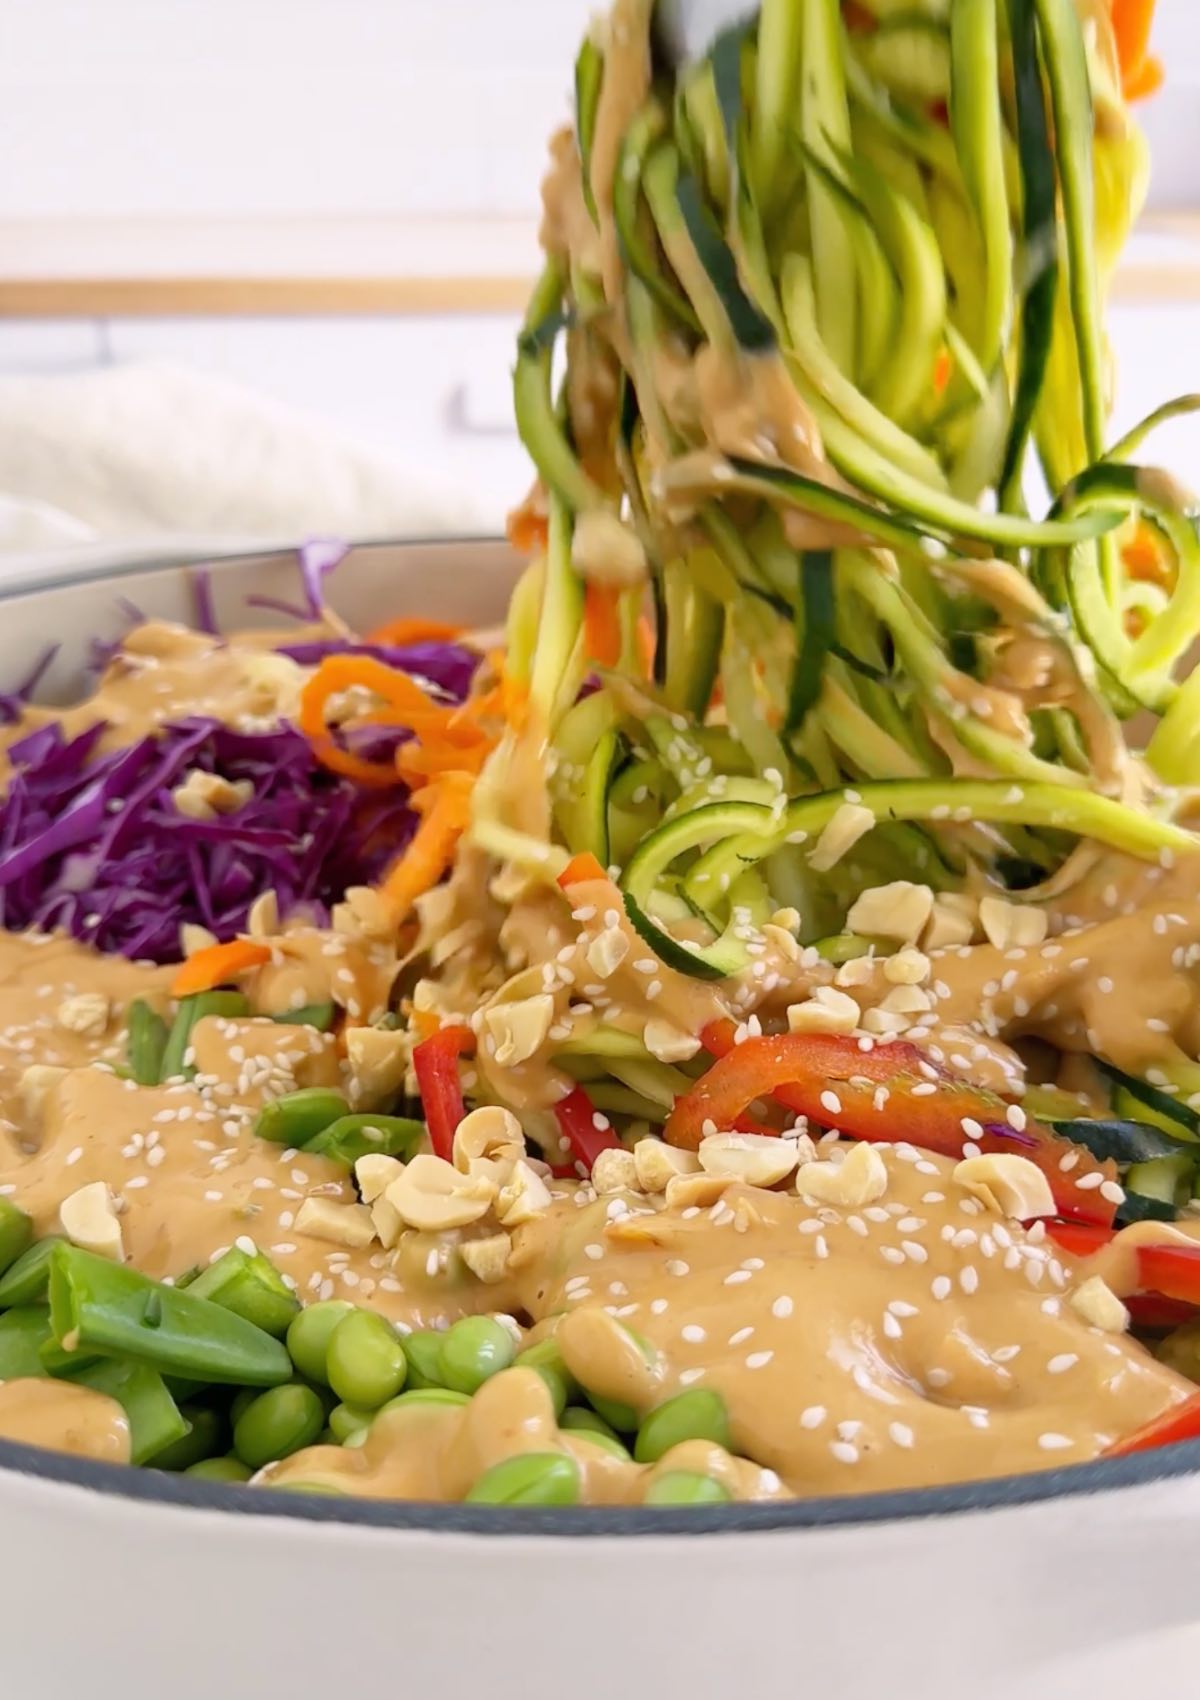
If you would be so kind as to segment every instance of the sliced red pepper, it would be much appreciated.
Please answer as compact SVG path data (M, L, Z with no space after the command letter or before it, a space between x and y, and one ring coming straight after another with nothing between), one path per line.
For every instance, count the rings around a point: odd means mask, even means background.
M1166 1332L1194 1320L1197 1307L1184 1301L1162 1297L1156 1294L1136 1294L1126 1296L1124 1302L1129 1312L1134 1330L1141 1332Z
M597 1110L583 1087L577 1087L555 1106L555 1114L562 1136L576 1160L590 1174L596 1158L602 1150L620 1147L621 1142L607 1125L600 1127L596 1126Z
M1200 1243L1189 1245L1165 1239L1161 1244L1141 1243L1136 1246L1138 1296L1129 1301L1142 1327L1169 1326L1185 1320L1200 1307ZM1091 1257L1110 1243L1116 1235L1112 1230L1076 1222L1047 1222L1047 1233L1069 1255L1081 1258ZM1156 1314L1161 1320L1149 1320Z
M1184 1401L1173 1406L1160 1416L1109 1447L1104 1457L1122 1457L1189 1440L1200 1438L1200 1392Z
M708 1122L725 1129L753 1100L766 1096L822 1126L836 1126L852 1138L878 1142L904 1141L946 1157L960 1157L967 1142L984 1151L1024 1155L1046 1174L1060 1216L1107 1225L1114 1219L1116 1203L1101 1196L1100 1183L1082 1188L1079 1181L1093 1174L1116 1181L1116 1164L1098 1162L1087 1151L1059 1139L1031 1119L1020 1132L1006 1121L1008 1107L1001 1098L934 1068L924 1053L912 1044L897 1041L862 1051L854 1038L819 1034L762 1035L735 1044L733 1022L721 1021L703 1028L702 1043L719 1060L673 1107L664 1135L670 1143L696 1150ZM1077 1161L1067 1172L1060 1167L1063 1157L1078 1152ZM966 1133L963 1120L976 1123L982 1131Z
M1175 1243L1165 1243L1161 1245L1143 1244L1137 1247L1139 1288L1167 1299L1182 1301L1195 1307L1200 1305L1200 1243L1193 1247Z
M1110 1243L1115 1236L1115 1229L1075 1222L1048 1221L1046 1225L1047 1232L1059 1247L1072 1256L1080 1258L1090 1257Z
M608 876L606 871L592 853L584 852L573 857L557 878L558 885L565 890L574 884L597 880L607 880Z
M476 1037L468 1027L447 1025L415 1046L413 1052L413 1066L434 1154L448 1161L452 1159L454 1133L466 1112L457 1061L461 1055L474 1049Z

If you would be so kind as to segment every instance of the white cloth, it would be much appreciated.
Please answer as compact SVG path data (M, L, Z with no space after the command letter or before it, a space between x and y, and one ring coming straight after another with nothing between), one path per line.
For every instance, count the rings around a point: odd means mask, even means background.
M0 376L0 561L25 565L41 553L61 560L108 545L173 546L233 547L263 543L290 543L313 533L358 538L473 532L488 529L488 514L472 512L470 491L437 486L423 471L419 481L377 451L347 438L317 417L306 416L224 380L156 361L55 376Z

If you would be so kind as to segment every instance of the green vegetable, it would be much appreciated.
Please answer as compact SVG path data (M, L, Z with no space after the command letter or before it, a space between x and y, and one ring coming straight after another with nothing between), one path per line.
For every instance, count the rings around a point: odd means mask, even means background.
M641 1422L634 1447L634 1457L640 1463L654 1463L675 1446L689 1440L708 1440L727 1450L731 1448L728 1413L723 1398L712 1390L695 1388L677 1394L649 1412Z
M347 1115L349 1106L343 1094L327 1088L312 1087L302 1089L270 1101L258 1113L253 1130L256 1136L273 1143L297 1149L303 1148L333 1124Z
M217 990L191 995L180 1000L175 1018L168 1033L161 1059L160 1079L164 1081L175 1079L191 1080L196 1073L194 1065L185 1060L191 1040L192 1029L198 1021L208 1016L220 1016L229 1019L245 1016L249 1013L249 1004L244 995L238 992Z
M243 1484L249 1481L253 1473L241 1460L231 1455L203 1459L187 1467L183 1473L190 1478L229 1484Z
M325 1424L324 1408L319 1397L312 1389L294 1383L273 1388L254 1399L241 1414L234 1427L234 1449L238 1458L252 1470L256 1471L315 1443Z
M189 1433L189 1420L176 1404L158 1373L143 1364L109 1361L93 1364L68 1377L71 1381L114 1399L124 1408L130 1424L131 1462L135 1465L152 1462L158 1468L160 1456L169 1456L172 1449L181 1444Z
M192 1281L187 1289L191 1296L211 1300L277 1338L282 1338L301 1309L300 1303L270 1260L257 1250L252 1255L235 1246L231 1248Z
M180 1406L180 1414L187 1425L184 1433L178 1440L151 1456L150 1461L154 1468L176 1472L186 1471L194 1465L218 1455L223 1445L227 1444L227 1426L221 1413L210 1405Z
M0 1382L31 1377L45 1376L47 1372L40 1355L42 1346L52 1336L47 1306L34 1304L15 1307L0 1316Z
M363 1156L374 1153L407 1158L427 1132L423 1123L407 1118L374 1114L353 1114L339 1117L306 1143L305 1152L318 1154L349 1169Z
M17 1258L0 1278L0 1310L33 1303L44 1298L47 1292L50 1262L56 1248L63 1243L58 1237L48 1237L33 1244Z
M350 1302L339 1300L326 1300L304 1306L288 1327L286 1338L287 1349L296 1368L309 1382L328 1386L327 1364L329 1344L335 1329L356 1309Z
M163 1373L178 1374L209 1382L268 1387L288 1379L293 1365L281 1343L247 1321L214 1303L154 1281L134 1270L62 1243L51 1258L49 1292L51 1320L56 1341L70 1351L93 1352L127 1358Z
M375 1416L387 1411L426 1407L464 1407L470 1404L470 1396L447 1388L433 1387L425 1387L409 1390L388 1401Z
M321 1032L327 1032L332 1029L336 1015L336 1006L331 1000L302 1006L297 1009L276 1014L271 1018L278 1024L311 1026Z
M722 1484L713 1478L699 1473L681 1470L671 1470L657 1476L648 1484L643 1503L649 1506L695 1506L727 1504L733 1497Z
M142 999L135 999L130 1003L126 1015L128 1034L128 1060L132 1078L140 1085L152 1086L160 1083L168 1035L167 1025L163 1018Z
M33 1220L6 1197L0 1197L0 1278L29 1250L33 1235Z
M466 1503L502 1505L575 1505L579 1500L581 1483L578 1465L568 1455L559 1453L524 1453L507 1459L488 1470L479 1478L466 1495Z
M406 1385L411 1390L444 1387L445 1383L442 1376L441 1349L445 1334L439 1331L427 1330L416 1330L403 1337L403 1345L408 1368Z
M334 1407L329 1416L329 1428L338 1444L347 1445L358 1445L365 1436L376 1413L375 1408L366 1408L343 1403Z
M553 1398L557 1415L562 1418L570 1398L578 1394L578 1385L568 1368L556 1343L551 1337L523 1350L513 1360L514 1366L533 1369L541 1376Z
M514 1361L515 1349L512 1334L504 1325L485 1315L459 1319L442 1337L439 1361L440 1378L448 1388L472 1395L493 1375L506 1368Z
M374 1410L401 1392L405 1382L407 1366L404 1350L394 1329L384 1317L371 1310L355 1310L339 1322L329 1339L326 1356L326 1375L330 1386L344 1403Z

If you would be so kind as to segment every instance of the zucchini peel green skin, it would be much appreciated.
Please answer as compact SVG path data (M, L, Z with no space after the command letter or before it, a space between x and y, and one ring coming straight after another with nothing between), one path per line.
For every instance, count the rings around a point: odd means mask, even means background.
M551 788L556 833L572 848L618 862L630 922L665 964L707 979L743 972L746 954L729 921L733 890L798 894L809 938L836 933L864 880L911 875L942 891L981 878L1016 891L1066 878L1078 840L1139 857L1193 854L1199 841L1168 817L1177 788L1200 780L1200 685L1179 685L1179 665L1200 632L1200 524L1186 496L1156 472L1128 464L1155 425L1200 406L1193 396L1159 409L1106 453L1101 272L1108 264L1110 129L1095 127L1088 43L1073 0L980 0L871 6L874 28L847 27L840 0L769 0L689 65L650 56L643 100L623 116L609 207L591 189L607 55L587 43L576 67L576 127L582 200L556 227L520 339L514 384L520 430L550 497L550 532L529 672L532 701L570 780ZM626 521L642 546L654 608L648 683L634 633L640 584L624 608L620 663L601 679L607 707L574 707L572 691L588 673L583 586L572 565L572 525L597 506ZM1122 791L1116 719L1142 707L1159 716L1136 785ZM1118 553L1119 527L1151 528L1170 570L1148 585ZM1022 633L1056 648L1052 679L1029 684L1006 672L1006 648ZM847 805L867 812L861 850L812 853ZM1027 504L1022 475L1033 432L1053 480L1046 505ZM554 345L566 327L571 380L554 391ZM1046 444L1063 421L1061 454Z

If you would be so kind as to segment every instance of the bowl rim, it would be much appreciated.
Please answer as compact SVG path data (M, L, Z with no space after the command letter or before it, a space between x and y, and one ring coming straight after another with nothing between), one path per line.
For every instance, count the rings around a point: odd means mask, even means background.
M576 1539L782 1534L906 1524L1023 1508L1152 1486L1200 1473L1200 1439L1129 1456L981 1481L876 1493L827 1496L694 1509L631 1507L507 1508L419 1501L336 1498L214 1483L184 1475L95 1461L12 1441L0 1441L0 1485L8 1472L48 1485L84 1489L101 1497L164 1509L194 1508L249 1517L282 1517L306 1524L333 1524L372 1531L497 1538L542 1537Z
M356 1499L290 1494L211 1482L152 1469L105 1463L0 1439L0 1477L13 1474L52 1486L84 1489L104 1497L163 1509L187 1507L251 1517L281 1517L305 1524L331 1524L371 1530L457 1536L579 1538L775 1534L905 1523L1025 1507L1149 1486L1200 1473L1200 1439L1128 1456L969 1482L908 1489L690 1509L631 1507L520 1508L516 1510L435 1502ZM182 547L125 561L102 559L47 569L25 568L0 582L0 603L100 582L107 578L175 569L235 569L286 555L295 547L267 542L260 547L199 552ZM358 538L351 550L497 547L502 537L438 536Z

